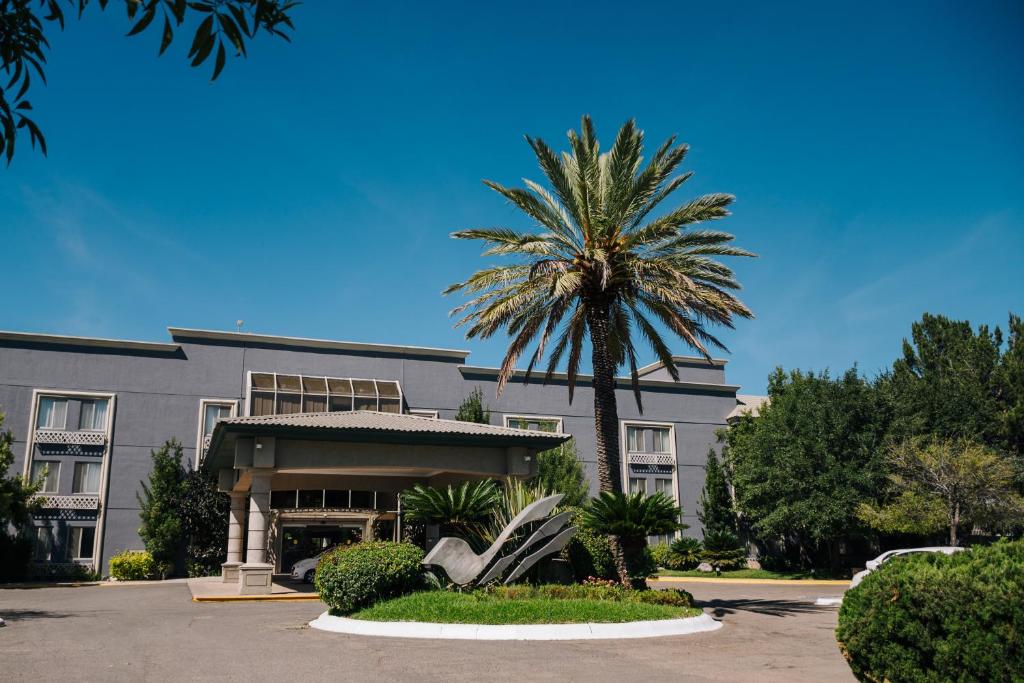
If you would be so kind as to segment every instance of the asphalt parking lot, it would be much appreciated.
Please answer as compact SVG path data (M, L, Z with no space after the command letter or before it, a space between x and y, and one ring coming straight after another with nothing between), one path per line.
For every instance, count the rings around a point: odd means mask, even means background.
M372 638L322 633L305 625L325 608L318 602L279 602L193 603L186 585L102 586L0 590L0 614L8 623L0 632L0 658L3 680L126 681L202 680L349 681L468 681L489 680L630 681L639 679L685 681L836 681L853 680L833 641L837 608L814 606L815 598L840 596L842 587L789 585L683 584L710 614L723 621L725 627L715 632L688 636L620 641L534 642L473 642Z

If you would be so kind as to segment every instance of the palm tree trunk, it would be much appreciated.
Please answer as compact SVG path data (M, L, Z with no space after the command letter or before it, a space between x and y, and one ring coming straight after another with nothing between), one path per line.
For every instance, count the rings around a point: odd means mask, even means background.
M608 345L610 308L606 303L588 306L587 321L591 337L592 353L596 450L600 491L623 492L622 483L618 417L615 390L615 365L612 361Z

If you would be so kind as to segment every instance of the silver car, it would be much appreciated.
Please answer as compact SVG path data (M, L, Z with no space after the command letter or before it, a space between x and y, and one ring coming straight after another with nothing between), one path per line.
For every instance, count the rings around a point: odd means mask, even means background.
M950 555L967 549L962 547L944 546L937 546L935 547L928 547L905 549L890 550L867 562L864 570L855 574L852 578L850 588L856 587L870 573L892 558L897 556L920 553L939 553Z

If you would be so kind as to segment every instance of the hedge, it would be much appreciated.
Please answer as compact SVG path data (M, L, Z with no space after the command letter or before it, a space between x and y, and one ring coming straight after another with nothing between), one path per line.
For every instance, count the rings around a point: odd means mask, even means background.
M152 579L156 576L158 569L155 561L150 553L146 551L129 551L121 552L111 557L109 564L110 578L121 581Z
M841 650L853 672L861 681L1024 681L1024 542L1003 542L987 547L981 547L949 556L931 553L895 558L867 576L859 586L846 592L840 612L836 636Z
M422 585L424 569L421 563L424 556L422 550L412 544L383 541L370 541L348 546L343 546L323 557L318 564L315 576L314 584L322 601L329 606L334 613L346 614L381 600L397 596L414 590Z

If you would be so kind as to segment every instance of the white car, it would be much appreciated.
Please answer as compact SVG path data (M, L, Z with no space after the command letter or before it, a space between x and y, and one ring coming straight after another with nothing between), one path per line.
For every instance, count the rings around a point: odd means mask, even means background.
M920 553L939 553L950 555L967 549L962 547L940 546L935 547L928 547L905 549L900 549L888 551L880 555L874 559L866 562L866 569L855 574L852 578L850 587L853 588L860 584L865 577L870 573L892 558L897 556Z
M317 565L322 556L335 548L332 546L327 548L320 553L312 557L300 560L293 564L290 575L291 579L296 580L300 580L306 583L312 583Z

